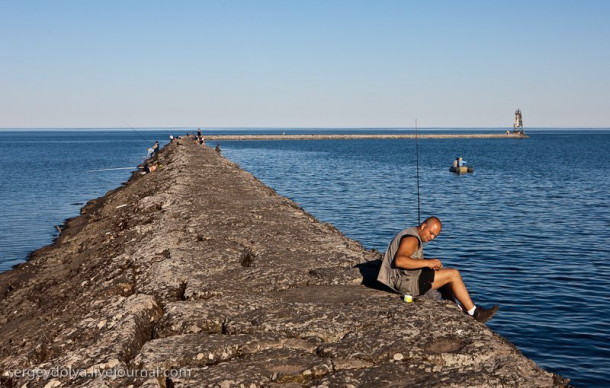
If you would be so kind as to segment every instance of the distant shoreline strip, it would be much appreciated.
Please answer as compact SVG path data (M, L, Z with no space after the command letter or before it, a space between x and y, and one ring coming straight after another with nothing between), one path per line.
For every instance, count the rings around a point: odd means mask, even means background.
M416 134L326 134L292 135L288 134L286 135L216 135L206 136L206 140L217 141L239 141L262 140L268 141L281 140L347 140L370 139L415 139ZM527 135L515 134L512 133L508 134L420 134L416 136L420 139L486 139L491 138L504 139L527 138Z

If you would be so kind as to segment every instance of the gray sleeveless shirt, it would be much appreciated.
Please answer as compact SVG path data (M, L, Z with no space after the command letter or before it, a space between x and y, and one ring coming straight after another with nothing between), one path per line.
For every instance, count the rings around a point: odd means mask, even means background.
M400 245L402 238L408 236L415 236L418 240L418 250L410 257L413 259L423 259L423 244L420 238L416 227L410 227L399 232L390 243L385 253L377 280L394 290L402 294L408 294L414 296L419 295L419 287L418 282L422 269L418 269L408 270L395 267L394 259Z

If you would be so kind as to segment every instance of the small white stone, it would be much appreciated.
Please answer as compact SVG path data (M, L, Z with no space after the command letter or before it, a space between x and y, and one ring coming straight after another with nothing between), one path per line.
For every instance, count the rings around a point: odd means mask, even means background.
M197 360L200 360L204 358L204 354L203 353L199 353L196 357Z
M102 320L102 321L98 323L98 326L97 324L98 329L102 329L106 324L107 322L106 320Z
M234 383L234 381L226 380L224 380L219 384L221 388L230 388Z
M213 353L209 353L208 357L211 361L212 359L213 361L214 357Z
M393 355L393 359L396 361L400 361L404 359L404 355L401 353L397 353Z
M53 388L57 387L61 385L60 381L56 380L52 380L43 387L46 388Z
M193 325L188 328L190 329L188 329L190 333L199 333L201 330L197 325Z

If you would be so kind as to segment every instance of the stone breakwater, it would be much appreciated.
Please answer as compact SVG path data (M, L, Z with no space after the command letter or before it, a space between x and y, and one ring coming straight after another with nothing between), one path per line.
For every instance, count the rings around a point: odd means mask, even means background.
M416 134L317 134L303 135L305 134L293 135L215 135L207 136L205 140L216 141L227 141L234 140L238 141L251 140L264 140L268 141L273 140L347 140L370 139L416 139ZM528 135L520 134L511 133L507 134L417 134L418 139L471 139L494 138L503 139L528 138Z
M511 344L446 301L402 302L397 295L369 286L380 255L345 237L331 225L322 223L211 149L183 138L165 147L157 157L163 168L145 176L136 172L127 184L84 206L79 217L68 220L56 242L33 253L29 261L0 276L0 387L242 387L281 386L351 387L421 386L503 386L546 387L566 385L565 379L541 369Z

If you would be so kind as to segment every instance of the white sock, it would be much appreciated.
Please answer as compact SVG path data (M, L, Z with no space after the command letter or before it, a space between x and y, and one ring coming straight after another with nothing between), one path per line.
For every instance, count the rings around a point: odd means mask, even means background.
M474 306L474 307L467 311L470 316L473 316L476 309L476 306Z

